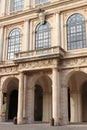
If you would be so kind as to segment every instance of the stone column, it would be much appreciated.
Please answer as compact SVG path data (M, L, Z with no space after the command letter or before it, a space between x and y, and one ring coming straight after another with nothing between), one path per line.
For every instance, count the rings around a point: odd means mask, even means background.
M27 102L28 100L27 105L27 113L28 119L28 123L32 123L34 120L34 89L30 87L29 87L27 91Z
M76 91L73 93L74 103L74 122L78 122L78 96L77 98L78 95Z
M79 122L82 122L82 98L81 100L82 96L80 90L78 93L78 113L79 111L78 116L79 116L78 119L79 117Z
M2 111L3 99L3 94L1 90L0 91L0 122L4 121L3 120L2 115ZM4 120L5 120L5 119L4 118Z
M8 3L5 3L8 5L7 12L8 16L9 15L11 11L12 13L13 9L13 2L10 0L8 0Z
M26 20L24 25L25 27L25 51L28 51L29 49L29 38L30 40L29 35L29 30L30 32L29 24L29 20Z
M26 98L26 105L27 103L26 107L26 111L27 113L26 112L27 116L27 120L28 118L27 123L31 123L34 122L34 88L32 78L32 76L28 76L27 79L27 89L26 96L27 100Z
M81 106L81 96L79 91L75 91L77 92L73 92L74 106L74 122L81 122L81 116L82 118L81 111L82 113Z
M1 0L1 14L4 15L5 15L6 4L6 0Z
M1 27L0 30L0 60L2 60L3 55L2 52L3 54L3 49L4 37L4 27Z
M23 123L23 94L24 88L23 90L24 84L24 76L22 72L21 72L19 76L19 84L18 97L18 115L17 116L18 122L16 123L21 124Z
M60 17L59 12L56 12L56 25L55 23L56 27L56 46L60 46L60 32L61 34L60 29Z
M52 93L53 91L52 95L53 93L52 97L53 111L54 125L59 125L61 113L60 115L60 105L61 107L60 100L60 72L56 69L58 68L53 68L53 78L51 79L53 79L52 83L53 81L52 88Z
M74 95L72 91L70 94L70 109L71 117L70 122L74 122L75 118L75 107L74 109L75 105L74 100Z
M27 85L27 77L28 76L24 75L24 94L23 98L24 96L23 103L23 120L25 124L27 120L26 119L27 115L26 114L26 97Z
M24 3L24 9L27 9L31 7L31 0L25 0Z
M62 91L61 97L62 97L61 101L62 109L61 107L62 111L62 113L63 123L62 121L63 125L65 125L69 123L68 118L68 88L64 85L66 84L62 84L61 93Z
M51 108L52 104L51 100L52 102L51 97L51 93L47 92L44 92L43 95L43 122L49 122L49 118L50 119L52 115L51 116L52 110Z

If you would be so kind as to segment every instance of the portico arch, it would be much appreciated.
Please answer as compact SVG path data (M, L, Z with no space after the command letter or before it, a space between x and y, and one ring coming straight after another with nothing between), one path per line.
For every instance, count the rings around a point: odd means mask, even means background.
M50 118L51 118L52 110L52 82L50 78L46 75L44 75L40 77L36 80L34 88L34 121L39 121L45 122L49 122ZM37 119L35 120L35 116L37 115ZM40 105L40 111L37 110L37 108L38 110ZM38 98L39 96L39 100ZM40 115L40 119L39 117Z
M1 109L2 113L1 111L2 115L3 121L9 120L13 120L14 117L17 116L17 112L18 102L18 86L19 82L17 78L12 77L8 77L10 78L7 78L4 82L2 86L2 111Z
M84 121L86 117L81 116L83 115L83 112L86 108L86 106L85 103L83 107L83 103L84 103L87 101L85 100L84 99L85 96L83 96L87 93L83 92L86 90L86 84L83 83L87 83L86 80L87 82L87 74L83 72L79 71L73 71L75 72L70 72L72 73L68 75L68 80L67 84L68 88L67 91L68 89L68 118L70 122L75 122L79 123L77 122L82 122ZM85 112L86 114L86 111Z

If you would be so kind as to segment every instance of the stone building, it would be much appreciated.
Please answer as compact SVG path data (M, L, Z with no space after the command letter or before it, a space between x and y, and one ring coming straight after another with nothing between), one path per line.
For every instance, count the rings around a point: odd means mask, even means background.
M20 124L24 123L45 122L49 122L52 117L54 118L54 125L63 125L71 123L81 123L87 121L87 42L87 0L0 0L0 121L8 121L12 120L17 115L17 123Z

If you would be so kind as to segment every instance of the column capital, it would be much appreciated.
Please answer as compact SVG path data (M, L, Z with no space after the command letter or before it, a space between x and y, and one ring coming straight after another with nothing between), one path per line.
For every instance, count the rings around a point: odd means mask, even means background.
M55 67L53 68L51 69L53 70L57 70L55 71L61 72L61 67Z
M24 22L29 22L31 20L29 19L25 19Z
M59 10L55 10L54 13L55 14L60 14L60 11Z
M0 29L5 27L3 26L5 25L2 25L1 24Z

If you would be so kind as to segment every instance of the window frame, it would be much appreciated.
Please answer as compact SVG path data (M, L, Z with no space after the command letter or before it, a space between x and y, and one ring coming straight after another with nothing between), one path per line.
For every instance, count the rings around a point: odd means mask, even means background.
M22 49L22 30L19 28L16 28L12 29L9 33L8 37L8 41L7 54L7 60L11 60L14 59L14 53L20 52ZM13 36L13 34L14 34L14 35ZM11 58L11 56L12 56L12 57Z
M51 46L51 27L49 23L47 22L43 23L45 24L40 24L40 23L36 26L35 33L35 50L44 49L52 47ZM43 29L44 25L48 26L47 27L47 29L44 29L44 32ZM41 29L42 28L42 30L38 30ZM45 35L48 34L47 36ZM42 27L41 28L41 26L42 26ZM44 42L43 43L43 41L44 41Z
M86 26L85 19L83 15L79 13L74 13L76 14L72 14L68 19L66 25L66 30L67 34L66 32L67 36L67 50L75 50L85 48L87 47L86 40ZM71 25L69 25L69 23L71 20ZM75 20L76 22L72 22ZM80 22L77 23L78 20ZM83 19L80 19L81 18Z

